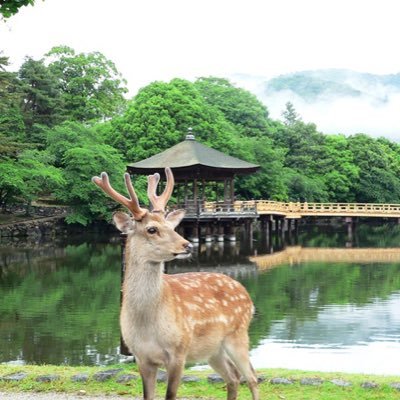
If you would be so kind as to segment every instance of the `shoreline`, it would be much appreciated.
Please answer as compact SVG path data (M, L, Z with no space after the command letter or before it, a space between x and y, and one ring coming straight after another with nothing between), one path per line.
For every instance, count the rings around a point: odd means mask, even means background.
M14 365L0 364L0 393L33 393L59 393L77 397L86 396L125 396L125 398L140 397L142 392L141 381L135 364L118 364L110 366L68 366L46 365ZM345 398L349 400L380 399L398 399L400 395L400 376L387 376L367 374L358 374L278 369L257 369L260 383L260 398L277 399L292 399L305 398L309 400L326 399L338 400ZM225 385L219 376L210 369L200 371L196 370L186 369L178 393L180 399L224 399L226 395ZM166 389L166 372L160 371L158 376L157 391L158 396L163 396ZM250 393L246 385L241 385L239 399L250 399Z

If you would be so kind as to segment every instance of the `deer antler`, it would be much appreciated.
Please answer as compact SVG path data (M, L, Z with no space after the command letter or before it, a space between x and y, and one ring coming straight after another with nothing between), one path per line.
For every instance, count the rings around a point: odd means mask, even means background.
M92 181L98 186L107 194L116 201L121 204L125 206L132 214L135 220L141 220L147 212L147 210L140 207L138 199L131 182L130 175L127 173L124 174L125 184L130 196L130 199L122 195L112 188L110 184L108 175L106 172L102 172L100 177L93 177Z
M159 197L156 193L158 183L160 179L160 175L157 173L148 176L148 197L153 207L153 211L158 212L165 212L165 208L170 198L173 191L174 185L174 178L171 170L169 167L165 168L165 172L167 180L166 186L163 192Z

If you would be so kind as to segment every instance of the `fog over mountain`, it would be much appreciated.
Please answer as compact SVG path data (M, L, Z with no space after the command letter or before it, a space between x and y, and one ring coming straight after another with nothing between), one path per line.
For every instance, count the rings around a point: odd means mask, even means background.
M379 75L339 69L321 69L323 70L305 71L283 75L269 79L264 77L241 74L236 74L231 78L238 86L246 88L255 94L268 108L272 118L282 119L281 115L287 101L293 102L296 110L301 116L304 122L314 122L320 131L327 133L343 133L347 135L362 132L375 137L384 136L393 140L400 141L400 73L387 75Z

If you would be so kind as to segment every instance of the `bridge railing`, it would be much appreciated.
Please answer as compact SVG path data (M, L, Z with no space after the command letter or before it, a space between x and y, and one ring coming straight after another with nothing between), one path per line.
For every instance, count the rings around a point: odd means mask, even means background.
M322 214L331 213L344 214L349 213L372 214L376 213L385 214L385 213L390 214L398 213L400 216L400 204L390 204L368 203L327 203L305 202L301 203L289 202L290 203L259 200L256 201L257 211L261 213L272 212L282 212L282 214L305 214L309 215L314 214Z
M241 216L257 214L274 214L290 218L299 218L302 216L323 215L354 216L358 215L373 216L385 216L400 217L400 204L361 203L335 203L299 202L281 202L269 200L251 200L247 201L236 201L232 203L216 202L206 202L195 205L186 205L187 215L207 216L218 215L233 216L237 215Z
M251 213L256 214L257 212L256 203L253 201L235 201L234 203L214 202L206 202L199 206L199 213L202 214L246 214Z

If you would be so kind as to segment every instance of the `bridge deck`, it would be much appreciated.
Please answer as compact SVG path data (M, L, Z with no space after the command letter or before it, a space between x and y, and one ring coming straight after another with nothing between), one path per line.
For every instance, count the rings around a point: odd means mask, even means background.
M227 204L212 202L206 202L197 211L197 215L204 218L212 216L239 217L256 217L260 215L275 215L290 219L297 219L308 216L335 217L333 216L348 217L369 217L392 218L400 218L400 204L385 204L363 203L305 203L282 202L263 200L252 200L250 201L237 201L232 204Z

